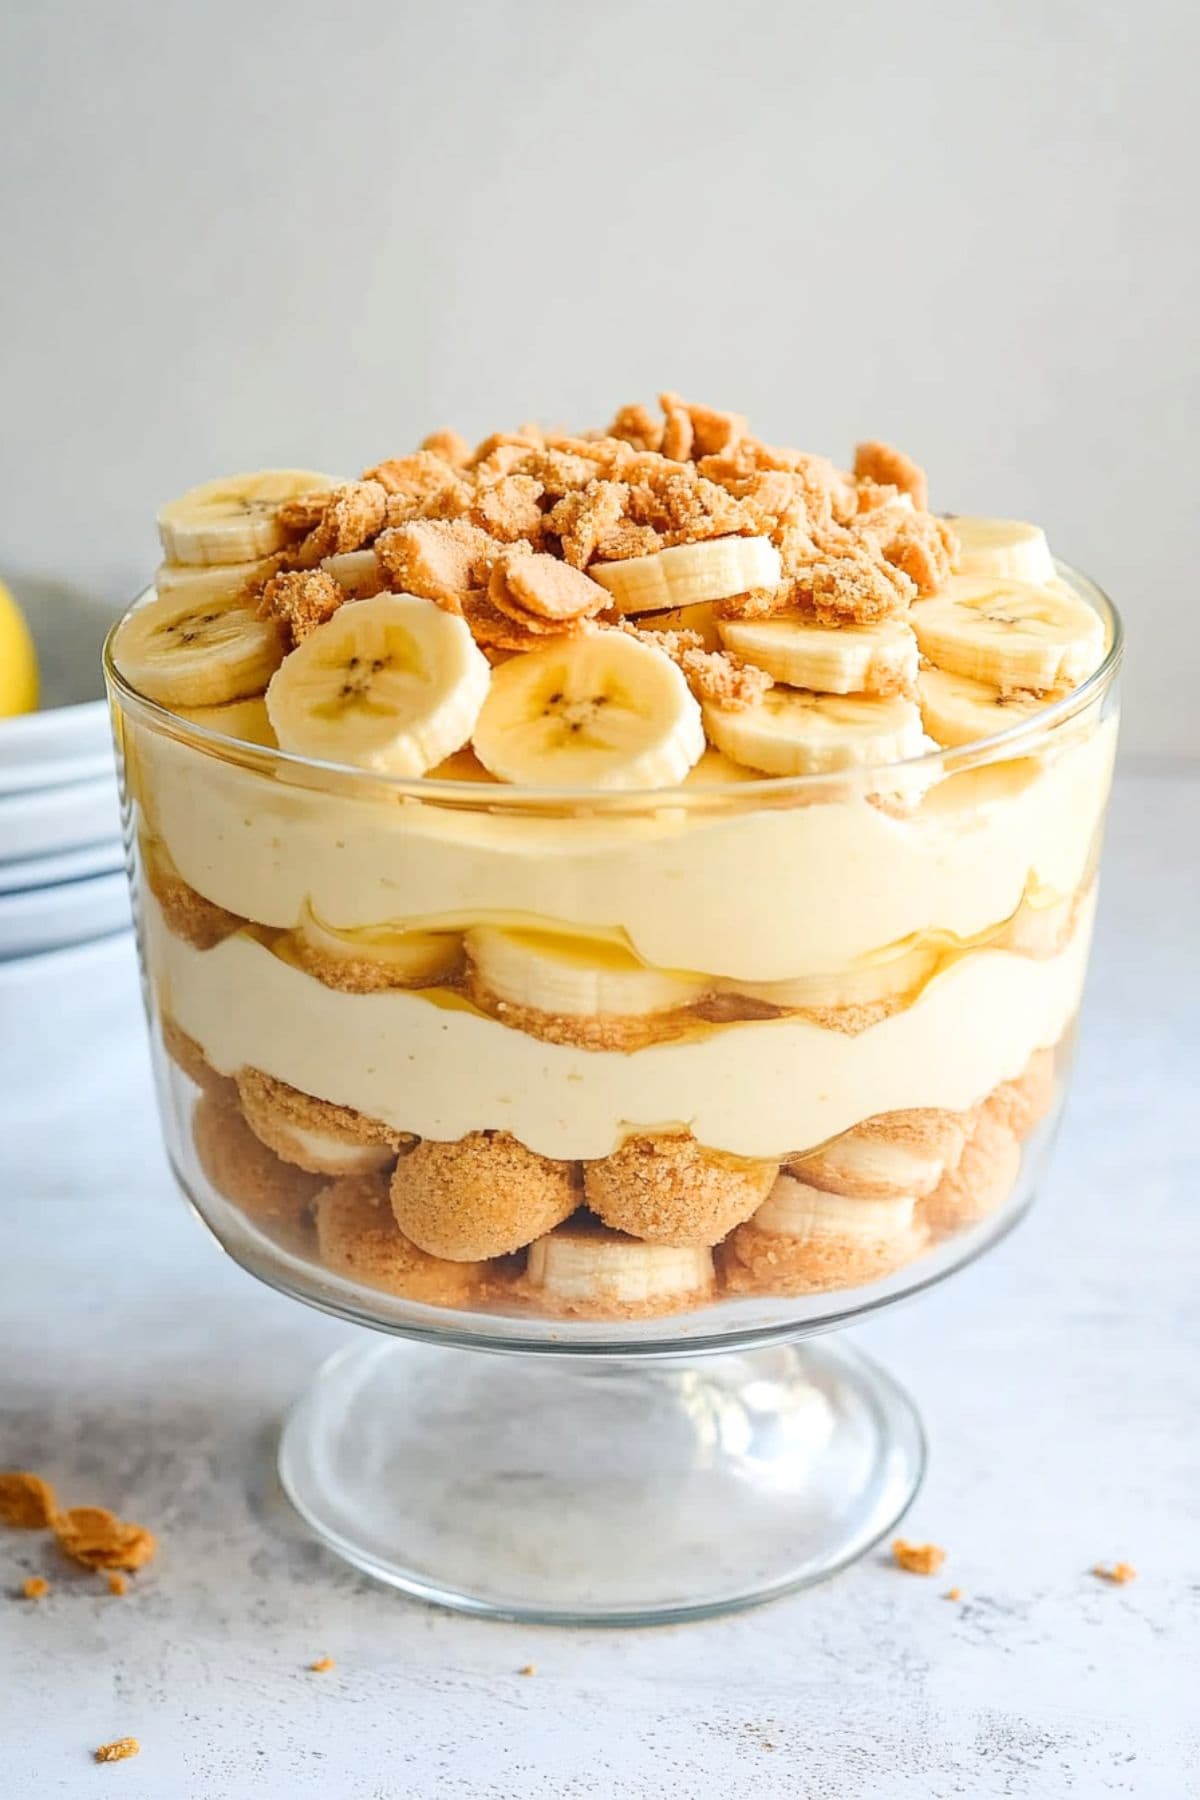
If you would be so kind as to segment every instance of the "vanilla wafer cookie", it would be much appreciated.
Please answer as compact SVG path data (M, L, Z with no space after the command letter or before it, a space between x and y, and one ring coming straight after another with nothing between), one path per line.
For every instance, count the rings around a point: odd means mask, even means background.
M422 1141L398 1163L391 1184L392 1207L400 1230L428 1254L458 1262L471 1262L512 1253L553 1228L578 1208L581 1197L576 1165L537 1155L504 1131L476 1131L455 1142Z
M450 1306L468 1305L478 1294L486 1275L486 1264L449 1261L427 1255L401 1233L392 1211L386 1174L349 1175L321 1189L314 1200L317 1238L321 1259L328 1268L355 1281L425 1303Z
M200 1167L214 1188L257 1222L270 1227L291 1227L306 1222L313 1198L321 1185L318 1179L279 1158L250 1130L239 1109L203 1094L195 1106L192 1125L193 1140Z
M1015 1133L985 1108L974 1127L956 1168L945 1176L936 1189L920 1202L919 1219L936 1231L945 1232L976 1223L994 1212L1010 1195L1020 1168L1020 1145Z
M1053 1107L1056 1090L1056 1060L1054 1048L1047 1048L1036 1051L1021 1074L1013 1080L1002 1084L989 1096L984 1108L990 1117L1006 1127L1018 1138L1023 1138Z
M229 1105L238 1105L237 1084L232 1078L220 1074L209 1062L200 1044L188 1034L168 1014L160 1018L160 1029L163 1046L168 1055L189 1079L206 1094Z
M723 1288L732 1293L796 1294L849 1288L883 1278L909 1263L925 1248L929 1234L915 1216L916 1202L911 1196L882 1199L853 1199L814 1188L788 1174L780 1174L766 1202L752 1218L733 1232L718 1254Z
M347 1107L315 1098L259 1070L247 1066L238 1073L237 1084L243 1115L259 1139L280 1157L313 1174L335 1176L366 1172L389 1166L401 1148L412 1142L412 1138Z
M584 1166L584 1189L588 1206L609 1227L640 1239L679 1245L712 1246L755 1211L766 1198L778 1172L777 1163L744 1159L704 1148L688 1135L632 1136L616 1152Z
M806 1155L787 1161L787 1172L807 1184L834 1193L860 1198L919 1197L935 1189L946 1170L956 1166L973 1122L971 1116L931 1107L875 1115Z
M211 949L246 925L244 919L207 899L184 881L162 847L143 846L143 861L146 883L162 911L165 923L171 932L201 950Z

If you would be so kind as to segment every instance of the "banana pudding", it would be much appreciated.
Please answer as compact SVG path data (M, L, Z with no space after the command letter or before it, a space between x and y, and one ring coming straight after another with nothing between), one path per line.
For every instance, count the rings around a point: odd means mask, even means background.
M851 467L757 440L741 417L662 396L660 412L626 406L603 434L499 433L473 448L449 432L348 482L290 469L206 483L159 513L166 563L110 640L109 675L133 839L139 931L175 1165L206 1218L226 1209L323 1279L427 1305L566 1318L631 1318L900 1281L946 1243L1024 1203L1027 1139L1057 1106L1088 956L1099 842L1116 738L1109 619L1094 589L1060 569L1035 525L930 513L922 470L887 444L861 444Z

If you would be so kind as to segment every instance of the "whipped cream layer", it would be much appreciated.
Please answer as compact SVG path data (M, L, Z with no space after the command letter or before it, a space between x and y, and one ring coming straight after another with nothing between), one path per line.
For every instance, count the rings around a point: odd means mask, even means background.
M331 926L460 926L492 921L621 934L644 961L658 967L761 982L838 969L922 932L971 939L1009 917L1028 891L1068 896L1081 885L1092 857L1111 776L1117 724L1111 719L1093 728L1077 720L1042 754L966 771L935 784L912 813L896 817L859 796L805 803L771 802L740 811L733 786L729 809L713 814L670 804L639 816L541 817L391 797L377 787L362 797L321 792L316 772L247 770L143 728L126 727L132 789L146 821L188 884L222 907L265 926L293 928L308 908Z
M546 1043L465 1009L405 991L354 994L326 987L243 931L202 952L170 933L155 902L145 895L142 905L147 963L160 1008L199 1043L216 1070L229 1075L248 1064L321 1099L347 1105L394 1128L437 1140L454 1140L475 1129L502 1128L545 1156L588 1159L612 1153L630 1131L686 1127L706 1146L748 1156L776 1158L809 1149L875 1113L910 1107L967 1108L1023 1069L1033 1051L1056 1043L1076 1012L1084 977L1095 902L1088 898L1068 945L1053 959L1035 960L992 948L967 952L936 975L911 1007L852 1037L797 1019L731 1024L691 1039L626 1053L583 1050Z

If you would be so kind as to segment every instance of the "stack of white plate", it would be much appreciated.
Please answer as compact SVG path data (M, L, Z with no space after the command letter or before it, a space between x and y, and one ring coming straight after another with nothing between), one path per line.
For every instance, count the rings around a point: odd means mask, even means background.
M43 708L36 713L0 720L0 963L58 952L128 930L130 922L114 761L99 658L106 611L73 595L37 584L12 583L33 630L43 670Z

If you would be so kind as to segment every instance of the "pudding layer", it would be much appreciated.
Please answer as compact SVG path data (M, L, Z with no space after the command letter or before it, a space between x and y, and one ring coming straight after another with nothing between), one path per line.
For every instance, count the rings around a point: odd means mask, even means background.
M1064 949L1040 960L992 948L969 951L936 974L912 1005L853 1037L798 1018L736 1023L712 1028L690 1039L627 1052L583 1050L526 1036L459 1003L417 992L349 993L327 987L243 931L202 952L169 931L154 900L142 900L147 959L160 1006L199 1046L216 1071L229 1076L248 1065L320 1099L348 1106L397 1130L444 1142L484 1129L502 1129L545 1156L590 1159L611 1154L631 1132L687 1129L706 1147L749 1157L783 1159L822 1143L870 1115L918 1106L963 1111L1022 1070L1035 1050L1057 1043L1075 1013L1083 982L1095 902L1086 900Z
M309 908L328 925L345 928L403 923L409 930L546 919L620 937L649 965L763 983L842 968L920 933L971 939L1012 914L1027 893L1073 894L1084 882L1106 798L1115 743L1115 720L1085 736L1070 734L1043 754L965 772L935 784L914 810L900 817L857 796L798 804L784 800L738 811L738 788L703 811L670 804L640 815L536 816L399 799L365 780L363 795L321 793L312 774L302 786L282 764L274 774L245 769L141 729L133 736L133 785L146 823L187 883L214 904L267 927L292 928Z

